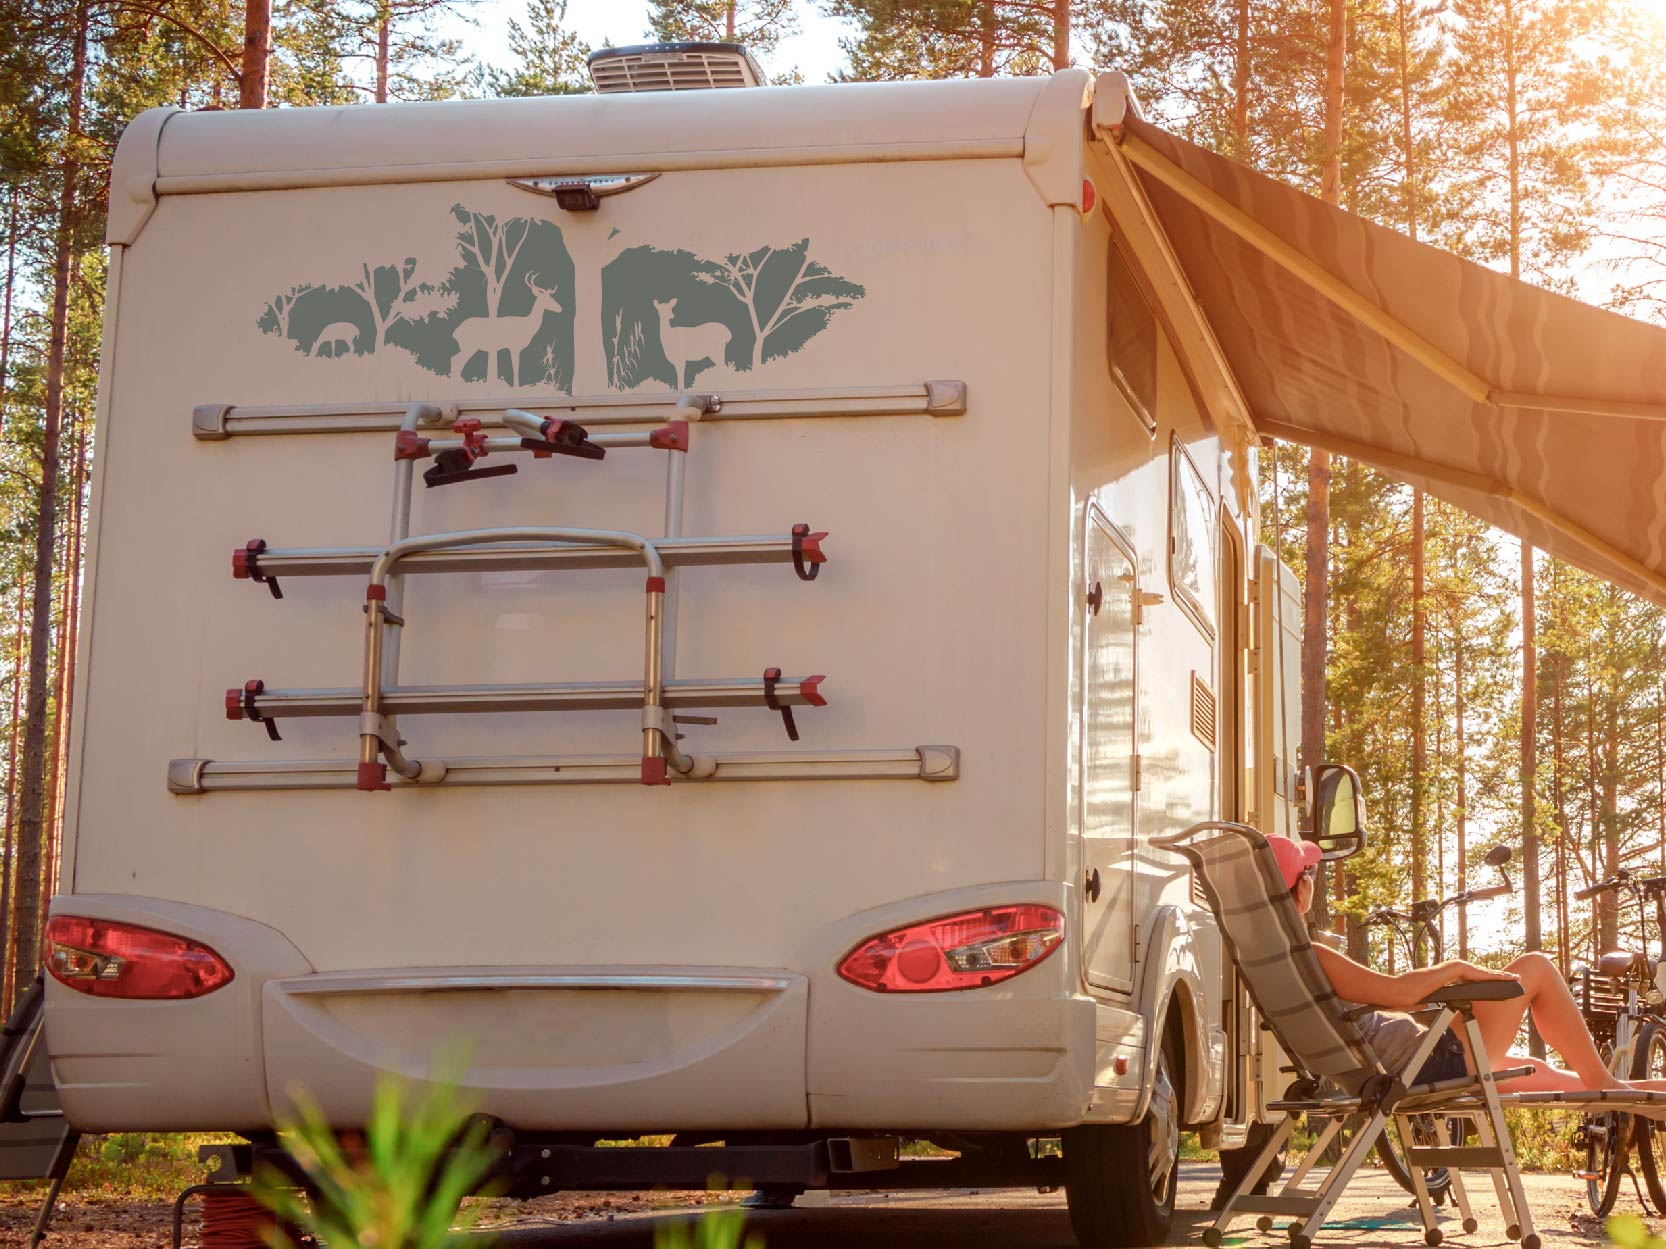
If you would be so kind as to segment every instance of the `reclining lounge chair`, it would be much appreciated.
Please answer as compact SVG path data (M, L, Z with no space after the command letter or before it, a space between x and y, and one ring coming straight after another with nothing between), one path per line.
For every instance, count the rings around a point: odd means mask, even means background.
M1224 942L1265 1024L1294 1064L1295 1079L1282 1099L1267 1104L1284 1117L1202 1239L1216 1249L1233 1218L1258 1214L1258 1228L1270 1231L1273 1216L1288 1216L1291 1249L1309 1249L1350 1180L1392 1119L1411 1178L1427 1246L1442 1241L1423 1170L1447 1167L1464 1232L1476 1228L1459 1169L1489 1172L1511 1238L1525 1249L1540 1249L1503 1113L1505 1103L1600 1110L1666 1109L1666 1093L1599 1092L1499 1094L1498 1084L1531 1068L1490 1069L1471 1004L1520 996L1520 985L1499 982L1453 985L1431 994L1425 1003L1437 1013L1403 1071L1385 1071L1353 1020L1367 1008L1351 1008L1337 996L1312 950L1307 929L1263 834L1245 825L1209 821L1157 842L1189 860L1217 919ZM1412 1082L1447 1030L1459 1028L1468 1037L1476 1074L1426 1085ZM1252 1191L1277 1158L1303 1114L1328 1122L1277 1193L1256 1196ZM1349 1132L1339 1158L1312 1188L1303 1186L1319 1160L1343 1132ZM1479 1144L1452 1146L1447 1135L1448 1118L1472 1122ZM1435 1145L1420 1144L1412 1132L1412 1116L1433 1116Z

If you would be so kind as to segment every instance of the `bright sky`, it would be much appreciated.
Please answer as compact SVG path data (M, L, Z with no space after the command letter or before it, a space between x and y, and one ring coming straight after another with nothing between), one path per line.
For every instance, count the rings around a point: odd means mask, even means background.
M815 5L803 4L796 6L802 33L786 41L765 69L775 74L797 67L807 83L823 82L845 62L838 40L849 29L846 23L823 15ZM566 24L594 48L609 42L620 45L647 42L647 0L569 0ZM512 59L507 48L507 22L512 19L525 21L525 0L483 0L473 11L479 26L469 34L480 61L508 68Z

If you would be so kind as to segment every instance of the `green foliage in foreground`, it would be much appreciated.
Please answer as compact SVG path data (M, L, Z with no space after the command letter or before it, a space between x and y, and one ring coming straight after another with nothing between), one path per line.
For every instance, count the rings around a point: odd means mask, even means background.
M756 1232L742 1238L746 1216L743 1210L733 1207L709 1208L692 1220L679 1219L662 1222L655 1228L655 1249L764 1249L763 1237Z
M1613 1216L1608 1222L1607 1229L1610 1240L1622 1249L1666 1249L1666 1241L1652 1234L1639 1216L1629 1213L1622 1213Z
M457 1249L465 1243L478 1248L482 1240L472 1233L484 1214L483 1205L462 1206L463 1199L479 1190L493 1166L495 1155L486 1145L485 1121L474 1118L453 1083L438 1080L415 1097L398 1081L380 1082L363 1140L340 1140L314 1102L297 1097L300 1116L282 1126L282 1142L319 1193L311 1202L276 1175L257 1177L255 1195L282 1219L328 1244L362 1246L366 1249Z

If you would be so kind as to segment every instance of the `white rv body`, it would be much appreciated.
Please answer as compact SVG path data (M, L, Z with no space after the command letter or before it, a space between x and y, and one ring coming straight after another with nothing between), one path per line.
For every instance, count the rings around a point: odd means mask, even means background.
M48 984L47 1039L65 1113L81 1129L267 1131L300 1086L340 1125L359 1123L384 1072L420 1079L446 1047L466 1046L474 1102L517 1130L592 1133L807 1130L1042 1133L1145 1116L1163 1027L1183 1042L1182 1119L1233 1140L1254 1112L1260 1047L1182 862L1150 842L1216 815L1288 824L1296 714L1280 670L1293 619L1271 557L1254 545L1255 454L1200 406L1202 320L1185 312L1133 180L1084 124L1094 84L1074 70L1054 78L142 116L123 139L113 176L112 253L87 601L71 744L64 878L52 912L142 925L206 944L233 966L232 984L191 1001L116 1001ZM389 539L395 428L407 403L460 404L497 435L507 406L588 422L593 433L658 427L683 392L719 395L723 408L692 424L682 521L685 536L782 535L799 521L830 534L813 584L785 565L689 567L673 574L677 679L825 673L826 707L798 707L799 743L767 707L721 708L717 725L682 725L684 750L716 757L715 776L636 784L637 711L407 716L397 723L414 757L446 760L446 780L359 793L356 716L280 719L281 741L225 712L228 687L355 688L364 668L364 576L287 578L281 600L230 573L234 549L379 547ZM400 679L409 685L643 680L642 569L453 572L407 578ZM523 524L664 533L667 452L626 447L598 462L513 456L518 475L415 491L413 533ZM1066 940L1036 967L985 989L884 995L840 979L839 960L868 937L938 916L1022 902L1062 911ZM794 258L814 332L743 351L745 321L640 313L658 273L687 312L730 264L769 247ZM1150 378L1111 375L1113 235L1149 297ZM512 179L658 174L576 213ZM522 323L472 327L510 350L468 355L459 310L479 286ZM522 249L491 288L483 275L518 233Z

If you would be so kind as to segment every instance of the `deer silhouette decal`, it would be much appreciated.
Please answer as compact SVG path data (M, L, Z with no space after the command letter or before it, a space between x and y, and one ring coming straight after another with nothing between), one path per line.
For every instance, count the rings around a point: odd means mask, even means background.
M715 365L722 365L731 337L731 330L723 322L715 321L689 326L675 326L671 324L678 300L674 297L668 301L653 300L659 319L661 350L676 371L678 391L690 383L685 379L688 364L708 361Z
M331 348L330 355L337 358L351 350L355 351L361 334L360 328L354 321L334 321L322 329L315 338L308 355L319 356L327 345Z
M487 315L468 318L458 323L452 331L459 348L452 358L450 373L456 377L479 353L486 352L488 379L499 350L509 351L508 383L513 386L519 384L516 378L519 357L537 335L547 313L559 314L564 310L555 297L553 288L542 288L534 284L531 273L526 273L523 278L533 297L533 307L529 313L522 315Z

